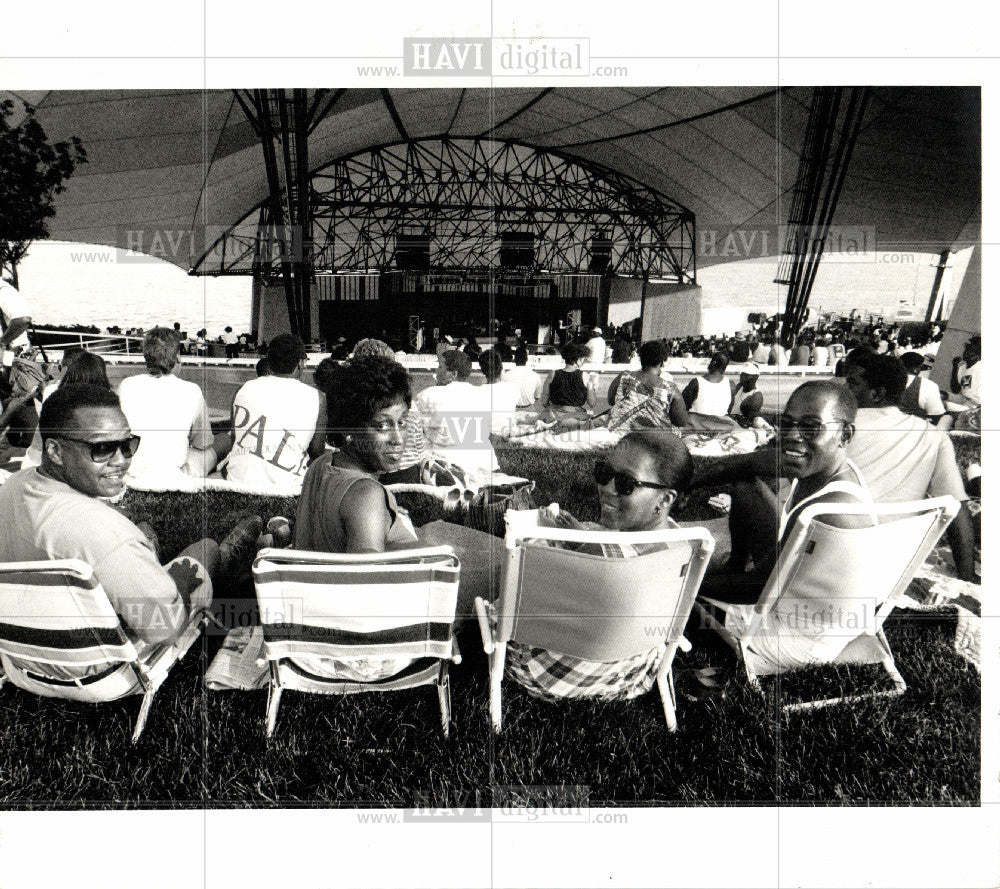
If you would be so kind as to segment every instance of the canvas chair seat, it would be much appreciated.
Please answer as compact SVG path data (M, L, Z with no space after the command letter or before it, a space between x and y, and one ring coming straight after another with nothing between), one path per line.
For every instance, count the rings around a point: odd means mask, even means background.
M0 659L5 677L15 686L38 695L92 703L110 702L135 693L144 695L132 738L134 743L142 733L153 698L175 664L189 651L207 619L206 609L194 610L176 640L138 652L90 566L79 560L60 560L0 564ZM200 567L201 580L211 583Z
M508 529L500 595L495 606L477 598L476 607L484 648L489 657L491 717L495 732L502 729L501 685L509 642L513 642L594 662L613 662L646 654L662 646L663 650L656 675L668 727L676 730L676 705L671 669L677 647L690 648L682 635L714 546L714 538L703 528L668 529L646 532L585 531L549 528L531 528L517 531ZM663 547L628 558L611 558L548 545L552 542L629 545L656 544Z
M961 505L951 496L927 500L870 506L848 503L808 505L801 513L755 606L736 606L713 600L706 601L727 613L724 625L705 615L742 658L751 685L760 691L759 677L777 675L802 668L828 664L882 664L894 686L888 691L787 704L785 711L810 709L876 695L893 696L904 693L906 684L898 670L883 630L884 622ZM835 528L822 520L833 514L871 516L872 527L852 529Z
M461 660L454 632L460 565L452 548L443 546L373 554L333 554L283 549L262 549L252 567L263 632L263 656L270 673L266 736L273 734L282 693L287 690L318 694L348 694L405 689L428 684L437 687L444 736L449 735L451 717L448 666ZM337 676L337 663L351 664L350 677ZM377 667L382 663L403 665L386 676ZM358 679L366 664L372 665L370 682ZM321 673L314 665L331 665Z

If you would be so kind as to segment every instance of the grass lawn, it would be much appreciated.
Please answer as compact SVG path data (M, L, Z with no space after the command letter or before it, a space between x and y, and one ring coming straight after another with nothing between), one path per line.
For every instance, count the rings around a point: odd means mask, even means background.
M591 804L917 803L977 805L980 794L980 677L951 649L952 616L944 612L921 620L897 611L886 630L909 689L899 700L878 699L785 718L775 710L775 695L786 701L808 684L810 691L856 690L875 677L868 669L810 671L773 684L766 699L754 693L739 674L721 701L678 703L679 732L668 733L656 691L634 702L550 704L534 700L506 680L504 684L505 728L495 739L488 723L486 665L477 633L462 636L464 662L451 672L455 726L449 741L441 737L434 689L341 697L284 695L276 736L267 744L263 735L266 692L206 693L200 676L222 639L208 634L176 669L156 697L145 733L135 748L128 742L139 699L95 706L37 698L7 685L0 691L5 729L0 758L0 797L8 808L303 806L412 806L418 797L439 806L492 802L495 788L564 785L588 787ZM253 508L264 516L294 513L292 501L236 495L149 495L130 491L122 507L132 518L152 521L168 558L201 534L220 535L240 509ZM572 455L509 450L500 454L505 471L539 479L538 502L559 501L583 520L596 517L588 458ZM697 633L694 652L677 660L692 665L721 661L722 649L710 637ZM408 505L418 526L439 516L435 504L413 498ZM700 496L679 505L681 518L703 519L713 515ZM231 601L253 602L251 588L218 590Z

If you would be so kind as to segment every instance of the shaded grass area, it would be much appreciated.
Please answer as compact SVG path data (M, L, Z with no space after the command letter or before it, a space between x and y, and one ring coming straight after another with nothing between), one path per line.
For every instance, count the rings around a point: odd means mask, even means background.
M896 612L886 631L910 690L899 700L876 699L797 716L783 717L775 705L804 693L831 695L856 692L881 679L870 668L822 669L770 682L763 698L736 675L722 701L679 701L679 732L668 733L656 690L633 702L551 704L533 699L510 682L503 682L505 731L495 739L489 724L486 662L477 633L462 635L463 663L452 669L454 725L450 740L441 737L434 689L338 697L305 696L291 691L284 695L275 738L264 740L265 691L207 693L200 677L222 641L218 633L207 635L175 670L155 699L147 730L135 748L128 742L139 699L94 706L38 698L6 685L0 692L5 732L0 757L0 798L8 808L303 806L387 806L491 804L494 789L546 786L586 787L593 805L888 803L975 804L980 796L980 675L952 651L953 617L943 613L917 619ZM120 506L131 518L153 523L167 559L199 536L221 537L241 511L294 516L294 500L233 495L150 495L131 491ZM538 503L559 502L582 519L596 518L590 456L512 449L499 454L505 472L538 479ZM694 630L695 652L678 658L677 666L726 662L726 653L710 636ZM414 496L401 499L418 526L442 516L437 502ZM697 520L718 516L704 504L707 493L678 504L678 518ZM230 585L218 592L252 612L253 594L250 585Z

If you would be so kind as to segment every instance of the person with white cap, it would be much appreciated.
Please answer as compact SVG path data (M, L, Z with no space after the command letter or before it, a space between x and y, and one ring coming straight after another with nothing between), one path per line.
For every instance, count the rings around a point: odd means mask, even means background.
M605 363L607 344L602 335L603 331L600 327L594 327L588 340L586 346L590 352L588 363L593 364L601 364Z
M739 381L733 393L729 409L729 414L736 417L741 417L750 425L759 416L763 406L764 397L762 392L756 388L760 373L760 366L754 362L748 362L740 374Z

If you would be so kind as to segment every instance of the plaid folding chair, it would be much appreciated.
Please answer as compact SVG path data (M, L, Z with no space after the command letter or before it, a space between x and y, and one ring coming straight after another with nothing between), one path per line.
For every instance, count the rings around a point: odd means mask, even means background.
M491 721L496 732L502 729L501 683L510 642L597 662L613 662L641 655L664 645L656 677L669 731L677 730L676 701L671 668L677 648L691 649L682 634L716 542L704 528L669 529L645 532L586 531L540 527L508 531L500 597L495 608L478 597L475 604L484 646L489 659ZM663 544L667 547L628 558L611 558L548 545L544 541L624 545Z
M188 652L208 618L205 608L193 612L176 640L139 655L90 565L78 560L59 560L0 564L0 656L4 677L17 687L44 696L96 703L106 702L141 693L143 698L132 736L133 744L142 734L154 696L174 665ZM90 667L96 670L83 678L52 678L60 672L60 668L69 675Z
M252 568L264 638L263 653L270 672L266 733L269 738L274 731L282 693L286 689L323 694L344 694L405 689L427 684L437 687L443 734L449 735L451 714L448 666L461 660L454 632L460 565L454 552L448 545L376 554L332 554L272 548L260 550ZM407 663L399 672L365 681L318 675L302 665L318 659L352 664Z
M947 496L925 500L868 506L850 503L810 505L801 513L755 606L735 606L706 599L727 614L724 626L703 611L706 621L724 637L743 661L751 687L763 692L759 677L788 673L803 667L830 664L883 665L894 686L889 690L784 704L784 712L802 711L879 696L899 696L907 689L882 628L887 618L961 506L956 499ZM832 514L870 516L878 522L869 528L844 529L825 524L823 518Z

